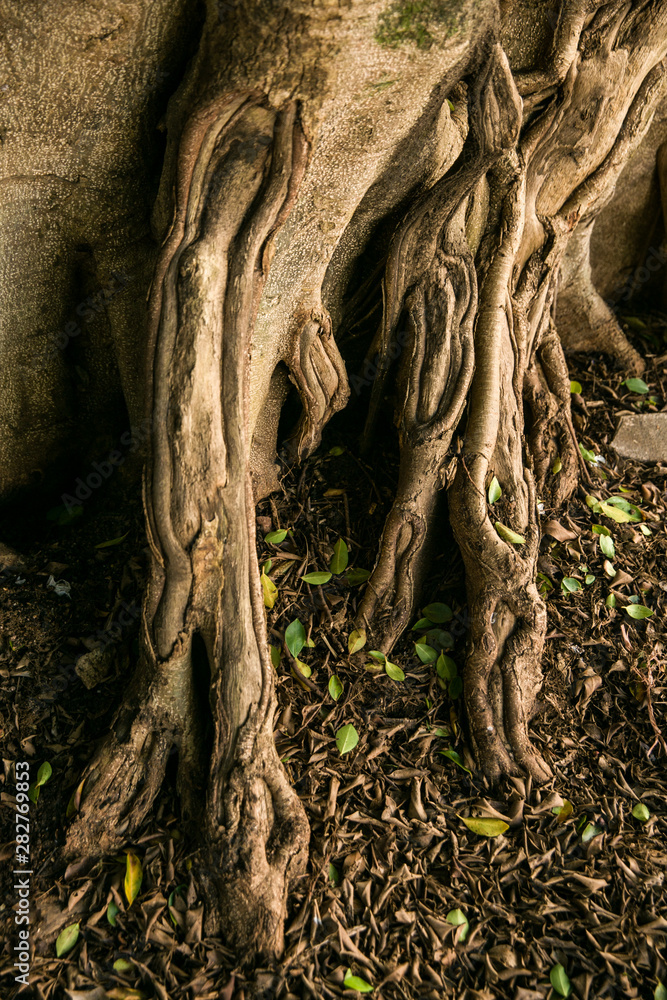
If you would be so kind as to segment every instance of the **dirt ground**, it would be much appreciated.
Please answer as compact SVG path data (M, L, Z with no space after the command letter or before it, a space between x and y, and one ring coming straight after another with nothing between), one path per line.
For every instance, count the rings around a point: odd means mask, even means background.
M0 997L14 997L14 761L28 760L33 783L45 761L53 772L30 807L32 922L31 986L20 995L39 998L230 1000L354 997L362 979L377 998L536 1000L565 994L554 967L562 966L576 998L663 998L658 981L667 982L665 875L667 868L666 672L665 655L667 464L648 466L620 460L609 447L619 413L667 409L667 318L630 320L648 360L644 394L623 385L626 375L598 357L573 359L570 376L581 384L572 409L591 481L557 514L544 508L540 573L550 618L543 689L533 724L533 739L555 772L546 788L517 779L490 790L469 756L453 664L445 680L416 654L414 642L425 630L408 632L391 657L406 678L393 681L364 650L349 655L348 638L363 585L351 570L370 570L397 474L392 429L369 456L358 455L356 409L333 420L319 452L300 469L284 468L283 491L258 507L258 551L278 594L267 620L277 662L278 749L308 814L312 835L309 869L291 892L283 962L244 968L222 940L203 937L196 843L182 824L171 773L140 839L126 846L142 863L142 888L130 907L124 888L126 855L65 866L58 856L84 767L109 722L136 660L139 614L146 557L141 511L130 470L111 476L69 521L54 498L8 517L1 539L23 553L24 565L6 568L0 580L0 723L3 763ZM461 562L443 511L442 533L421 606L437 605L429 641L462 669L468 623ZM285 629L297 619L313 643L299 654L312 673L299 674L284 644ZM301 576L328 569L341 537L348 550L349 564L322 586L304 584ZM476 834L463 822L472 816L501 820L503 832L493 837ZM58 959L55 938L71 924L79 924L76 944ZM355 726L359 744L342 756L335 735L346 725ZM617 496L630 519L619 521L594 505ZM264 541L268 532L290 529L279 544ZM631 618L632 607L648 607L651 617ZM101 647L83 671L79 656Z

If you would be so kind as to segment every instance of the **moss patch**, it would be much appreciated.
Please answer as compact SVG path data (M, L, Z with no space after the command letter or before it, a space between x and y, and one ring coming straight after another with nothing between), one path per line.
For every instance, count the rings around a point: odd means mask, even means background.
M375 38L378 43L384 46L394 48L407 43L413 43L420 49L429 49L436 40L433 31L442 36L448 37L456 30L461 9L463 5L459 0L397 0L379 17Z

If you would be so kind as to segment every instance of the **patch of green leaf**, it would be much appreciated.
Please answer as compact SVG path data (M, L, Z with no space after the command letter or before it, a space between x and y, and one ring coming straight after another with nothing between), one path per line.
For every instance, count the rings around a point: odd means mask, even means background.
M496 476L494 474L488 489L488 496L489 504L493 504L499 500L502 495L502 490Z
M302 576L300 580L312 586L319 586L325 584L331 580L332 576L331 572L316 571Z
M571 394L582 394L582 387L579 382L575 380L570 382L570 390Z
M422 613L428 621L434 624L442 624L451 621L453 616L452 610L449 606L442 603L432 603L422 609Z
M95 550L103 549L109 547L113 547L121 544L129 533L129 529L126 533L121 536L116 537L110 540L99 543L95 545Z
M270 610L274 607L279 594L278 589L272 580L262 571L260 578L262 588L263 600L265 607Z
M343 685L339 677L335 674L331 676L328 685L329 694L334 701L337 701L343 693Z
M296 659L299 655L305 644L306 640L306 635L304 627L300 621L296 619L287 626L285 633L285 643L290 654Z
M635 805L632 810L632 817L645 824L650 818L650 813L646 805L640 802Z
M455 764L471 776L472 774L470 769L466 767L460 755L454 750L449 748L438 752L455 762Z
M370 993L375 988L362 978L352 974L351 970L349 967L345 973L344 982L344 989L355 990L361 993Z
M640 378L635 377L625 380L623 383L629 391L639 394L646 394L649 390L648 385Z
M117 921L116 917L119 912L119 908L117 904L113 901L108 904L106 914L108 923L113 927L117 927Z
M571 985L563 966L558 964L551 969L550 976L550 983L555 992L561 996L566 998L570 995L571 989Z
M447 681L450 682L458 675L457 666L454 660L443 653L441 653L438 658L436 665L436 669L438 676Z
M287 528L270 532L264 536L264 540L268 543L278 545L282 543L286 538L288 533Z
M385 659L385 672L393 681L401 682L405 680L405 674L401 668Z
M329 879L334 885L338 885L340 882L340 876L335 866L331 863L329 863L328 868L328 875Z
M36 780L30 787L28 793L29 797L33 803L37 803L39 796L41 787L48 782L52 775L52 767L50 763L45 761L43 762L38 771Z
M129 908L139 893L143 878L143 871L140 859L134 854L130 852L126 856L126 872L124 882L124 889Z
M338 575L344 572L347 567L349 557L347 544L340 537L334 546L334 552L329 565L332 574Z
M599 542L601 551L607 558L612 559L615 557L615 547L614 542L611 536L606 534L601 534L599 537Z
M415 645L415 651L421 662L427 664L436 661L438 657L438 653L437 650L423 642L417 642Z
M446 917L447 922L453 925L457 930L454 939L456 943L465 941L469 931L469 921L461 909L454 909L449 912Z
M525 544L525 537L512 530L498 521L496 521L494 526L499 536L508 543L516 545Z
M581 834L582 843L587 843L595 837L600 835L603 832L601 828L595 824L591 823L587 823L584 828Z
M654 611L643 605L634 603L626 606L625 611L628 616L636 620L642 620L653 616Z
M370 571L362 568L352 568L347 571L345 578L350 587L358 586L365 582L370 575Z
M329 451L329 455L334 457L338 457L345 453L346 449L342 446L338 445L332 447Z
M575 593L581 589L581 582L575 578L571 577L565 577L561 582L561 588L564 593Z
M62 957L74 948L79 938L80 922L76 922L63 929L56 939L56 954L58 958Z
M359 741L359 737L356 728L351 724L347 724L340 729L336 735L336 743L341 756L349 752L356 747Z

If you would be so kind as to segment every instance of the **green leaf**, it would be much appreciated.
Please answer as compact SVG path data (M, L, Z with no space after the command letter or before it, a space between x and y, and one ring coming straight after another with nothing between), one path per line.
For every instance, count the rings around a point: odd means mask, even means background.
M375 660L380 663L384 665L386 658L384 653L380 651L375 650L371 650L368 655L369 655Z
M463 688L463 679L459 676L457 676L449 683L448 694L452 700L456 700L462 694Z
M287 528L270 532L264 536L264 540L270 544L279 545L284 541L288 533Z
M354 725L349 724L342 727L336 735L336 743L341 756L349 752L356 747L359 741L359 737Z
M143 872L141 863L138 857L132 853L128 853L126 857L126 872L124 882L124 888L129 908L136 898L140 890L143 877Z
M351 655L357 652L363 648L366 642L366 634L364 630L355 629L350 634L348 641L348 650Z
M405 675L401 668L395 664L391 663L387 660L385 660L385 672L393 681L401 682L405 680Z
M187 885L184 883L175 888L170 894L168 898L168 905L169 915L172 922L175 927L178 927L178 923L171 910L174 905L176 895L180 893L183 889L187 889Z
M262 588L264 605L269 610L273 608L278 597L278 589L270 578L262 571L260 578Z
M326 584L332 577L332 573L320 571L301 576L302 581L313 586Z
M123 535L115 538L95 545L95 549L102 549L119 545L126 538L129 533L129 530Z
M329 451L329 455L336 457L338 457L345 453L346 449L342 446L338 445L332 447Z
M590 586L595 580L595 575L593 574L586 574L584 581L585 585Z
M52 767L50 763L45 761L40 767L37 774L37 778L35 784L37 788L45 784L52 777Z
M334 701L337 701L343 692L343 685L339 677L335 674L331 676L328 685L329 694Z
M435 736L446 738L449 738L451 735L448 729L441 727L437 727L433 732Z
M586 843L603 832L596 824L588 823L583 830L581 835L582 843Z
M505 541L514 545L525 544L525 538L508 527L497 521L494 526L499 536Z
M436 624L440 624L448 622L452 620L453 614L450 607L442 603L433 603L421 610L425 617L422 621L426 619L430 622Z
M79 937L80 921L66 927L59 935L56 941L56 954L59 959L73 949Z
M625 511L618 508L606 502L599 502L594 509L596 513L601 513L618 523L627 523L637 519Z
M652 533L651 529L645 524L640 522L639 527L640 532L646 536L650 536Z
M611 531L608 527L597 524L592 525L592 532L597 535L611 536Z
M348 968L345 974L344 981L344 989L355 990L362 993L368 993L372 991L374 987L366 981L358 976L352 975L351 969Z
M551 470L554 475L558 474L562 469L562 461L560 456L556 456L553 464Z
M440 751L439 752L454 762L458 766L472 776L472 772L464 764L462 759L459 754L455 751L450 748L449 749Z
M469 830L477 835L492 838L496 837L506 832L509 828L509 824L501 820L483 817L463 817L457 814L458 818L462 820Z
M290 654L296 659L299 655L305 644L306 639L306 635L304 627L300 621L296 619L287 626L285 633L285 643Z
M436 664L436 669L438 676L449 682L453 681L457 674L457 666L454 660L445 654L441 652Z
M558 964L551 969L550 976L550 983L555 992L561 996L567 998L571 991L571 985L563 966Z
M612 560L615 556L615 546L611 535L601 534L599 538L600 549L605 556Z
M617 604L617 599L615 594L610 593L606 599L605 603L606 607L611 608L615 608Z
M645 804L640 802L636 804L632 810L632 816L640 822L645 823L650 819L650 813Z
M113 967L116 972L120 974L127 974L131 973L136 969L133 963L123 958L119 958L113 963Z
M347 545L343 539L340 537L334 546L334 552L329 567L332 573L338 575L344 572L347 567L349 558Z
M595 461L595 452L588 449L580 442L579 447L580 452L584 460L592 464L597 464Z
M654 611L640 604L633 603L626 606L625 610L627 615L632 618L638 620L645 619L653 616Z
M565 592L575 593L581 589L581 585L580 581L575 578L569 577L565 577L561 582L561 589Z
M340 882L340 876L335 866L331 863L329 863L328 868L328 875L329 879L334 885L338 885Z
M660 980L658 982L654 992L654 1000L667 1000L667 989Z
M427 618L421 618L412 628L411 630L419 630L431 628L434 623Z
M636 377L627 379L623 383L629 391L639 394L644 394L648 393L649 389L648 385L641 379Z
M432 647L422 642L417 642L415 645L415 651L421 662L427 664L436 661L438 658L438 652Z
M112 927L117 927L117 922L116 917L119 912L119 908L117 904L113 901L108 904L106 913L108 922Z
M575 380L570 382L570 392L573 394L582 394L582 387L579 382Z
M488 496L489 504L493 504L499 500L502 495L502 490L496 476L494 474L488 489Z
M365 582L370 575L370 571L362 568L350 568L346 574L346 580L349 586L357 586Z
M276 669L279 667L281 656L281 652L279 647L270 644L270 656L273 667Z
M467 936L469 929L469 923L464 913L459 909L454 909L449 912L446 917L447 922L458 928L455 938L455 942L463 942Z

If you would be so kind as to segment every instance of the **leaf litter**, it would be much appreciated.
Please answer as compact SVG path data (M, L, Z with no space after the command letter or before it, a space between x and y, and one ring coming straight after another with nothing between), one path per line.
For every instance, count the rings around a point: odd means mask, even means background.
M609 448L616 411L647 404L608 389L619 381L598 358L571 375L582 389L573 398L575 426L584 447L606 461L591 466L595 511L583 491L557 512L546 510L540 561L549 618L544 684L531 733L556 774L545 788L519 777L492 791L481 778L466 746L459 702L447 690L464 658L467 621L460 562L450 542L426 583L422 629L442 621L453 644L422 661L408 633L391 655L406 679L394 684L378 661L378 673L363 670L368 654L349 637L363 579L376 558L372 547L391 503L392 451L365 467L349 449L330 455L332 440L284 485L277 522L268 501L258 512L258 553L278 594L267 614L272 647L298 657L307 645L311 686L299 685L287 656L274 658L279 702L276 736L279 753L306 808L312 831L310 867L290 892L284 961L243 967L221 939L205 937L195 849L182 830L173 783L166 783L142 835L122 856L58 869L53 854L99 728L109 723L109 706L128 679L134 630L117 642L115 673L89 692L76 680L54 695L53 682L62 652L91 634L98 609L141 598L142 567L126 542L81 561L82 546L122 535L128 526L113 519L72 528L68 551L36 553L33 574L6 576L2 598L10 611L0 647L4 759L18 759L19 747L36 766L47 758L54 770L33 811L39 879L39 934L31 968L39 998L158 998L162 1000L345 997L362 981L380 998L523 1000L557 995L581 998L661 996L667 979L665 889L667 846L665 751L665 537L667 465L649 467L619 460ZM66 570L78 595L85 576L93 580L90 604L64 608L40 581ZM656 363L643 374L653 395L665 401L665 370ZM614 576L604 570L601 536L613 541ZM333 576L322 584L306 587L301 578L326 566ZM131 854L134 876L132 906L124 888ZM14 823L10 796L3 790L3 823ZM279 542L264 538L283 523L293 527ZM57 957L56 939L71 941L78 924L75 945ZM336 736L347 726L349 748L341 755ZM8 941L11 912L6 905L0 913ZM650 609L650 618L627 614L627 607ZM34 607L43 626L25 625ZM608 500L624 496L630 512ZM635 518L619 521L609 510ZM142 538L139 517L133 537Z

